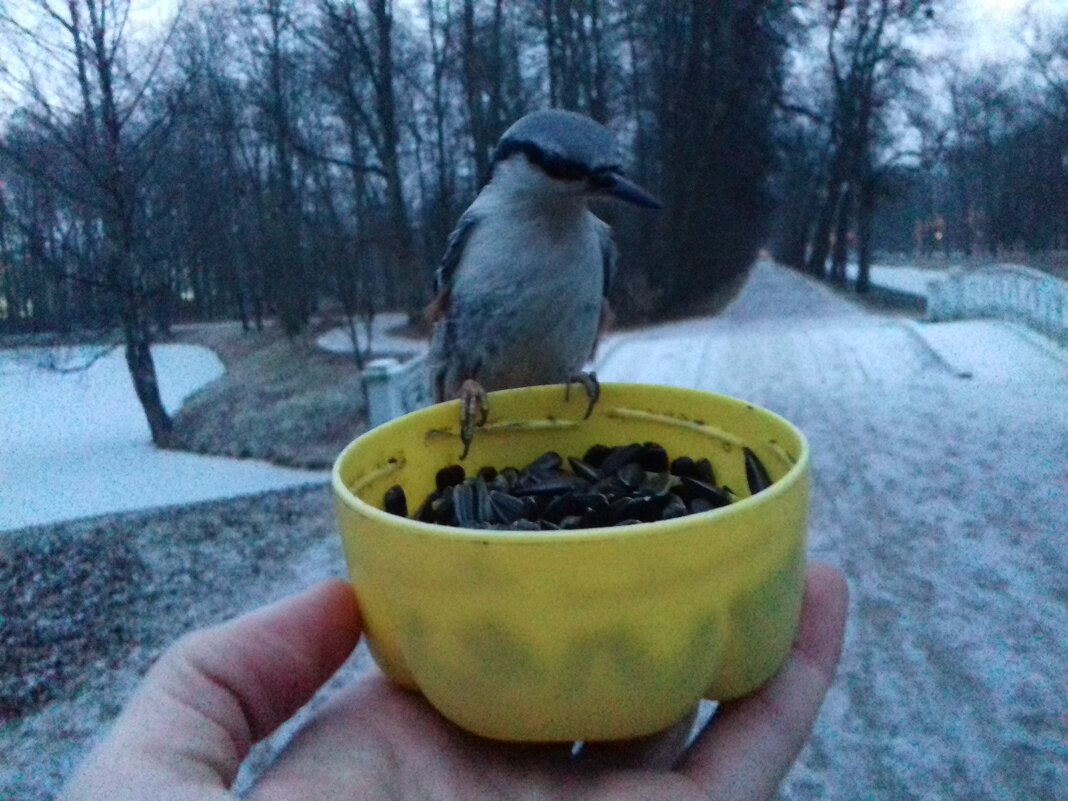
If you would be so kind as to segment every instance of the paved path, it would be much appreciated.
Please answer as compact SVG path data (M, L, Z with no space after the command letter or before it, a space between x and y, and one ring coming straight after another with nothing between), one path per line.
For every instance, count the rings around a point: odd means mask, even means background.
M850 618L842 666L820 718L816 735L785 786L781 797L793 799L1068 799L1068 748L1065 741L1068 664L1068 546L1068 417L1066 360L1022 330L999 322L946 323L928 327L874 316L804 276L760 263L739 298L718 318L682 322L613 337L602 351L598 366L601 379L669 383L737 395L766 406L798 424L811 440L814 476L810 548L813 557L836 563L847 573L851 587Z

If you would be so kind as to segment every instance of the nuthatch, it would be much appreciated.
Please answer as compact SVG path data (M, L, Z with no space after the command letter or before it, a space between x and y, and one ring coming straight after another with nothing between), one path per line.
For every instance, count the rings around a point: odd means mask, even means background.
M437 401L462 397L461 432L466 456L475 425L486 420L485 391L554 383L582 383L589 397L588 417L600 392L594 375L580 371L594 351L607 309L606 297L615 272L616 252L609 226L588 210L590 197L614 197L646 208L661 208L660 202L623 176L611 134L604 126L580 114L550 109L525 115L504 132L494 155L491 178L459 220L435 276L436 298L429 310L434 323L430 352L431 372Z

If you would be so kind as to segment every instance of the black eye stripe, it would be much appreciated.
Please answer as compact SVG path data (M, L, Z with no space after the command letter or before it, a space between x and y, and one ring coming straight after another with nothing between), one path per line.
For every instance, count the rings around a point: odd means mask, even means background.
M501 161L516 153L523 153L531 163L536 165L549 176L555 179L573 181L588 180L593 186L604 186L611 182L611 173L620 173L615 167L605 167L592 170L587 166L544 151L530 142L508 139L501 142L494 155L494 163Z

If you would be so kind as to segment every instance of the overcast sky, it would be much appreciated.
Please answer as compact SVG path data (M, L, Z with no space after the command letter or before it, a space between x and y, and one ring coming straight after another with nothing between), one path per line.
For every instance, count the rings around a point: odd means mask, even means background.
M962 61L968 66L975 67L985 62L1004 62L1022 58L1026 54L1019 37L1024 12L1028 9L1039 19L1052 23L1068 15L1068 0L945 0L939 19L941 32L925 43L922 51L931 56L943 56ZM130 30L137 37L147 39L166 28L180 4L194 6L203 0L132 0ZM0 76L0 103L6 93L9 103L17 96ZM32 2L14 0L14 8L32 8ZM0 41L0 59L6 54ZM14 68L17 62L9 56L10 62ZM932 78L937 85L937 76L932 74ZM413 0L397 0L402 4ZM0 4L7 4L7 0L0 0Z
M945 3L946 13L961 29L952 36L952 49L961 52L969 61L1000 60L1022 54L1017 37L1022 12L1029 4L1041 18L1051 19L1068 14L1068 0L949 0ZM172 15L180 0L134 0L131 18L142 26L161 27ZM184 0L194 4L199 0Z

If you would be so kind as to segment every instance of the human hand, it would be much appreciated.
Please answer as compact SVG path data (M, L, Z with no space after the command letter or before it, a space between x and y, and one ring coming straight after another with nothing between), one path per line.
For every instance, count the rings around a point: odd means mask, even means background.
M799 631L787 663L771 681L750 697L721 705L708 726L687 749L690 718L664 733L630 743L589 745L574 759L569 744L531 747L494 743L465 733L446 721L420 696L396 688L380 675L369 676L340 691L314 716L252 790L252 799L604 799L766 799L772 796L809 737L841 652L848 592L841 572L827 565L809 566ZM105 740L88 757L63 795L69 801L122 801L126 799L233 799L229 790L250 747L292 716L333 673L356 646L360 620L350 585L334 580L227 623L188 635L165 652L130 700Z

